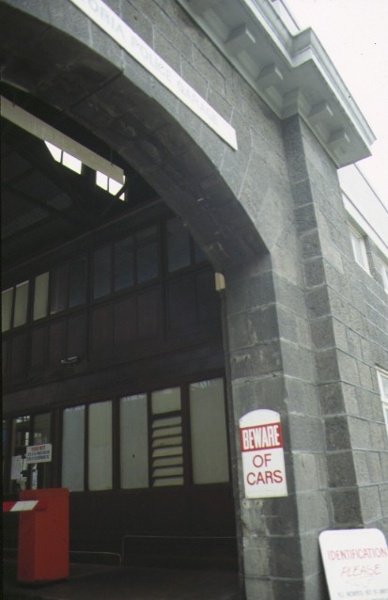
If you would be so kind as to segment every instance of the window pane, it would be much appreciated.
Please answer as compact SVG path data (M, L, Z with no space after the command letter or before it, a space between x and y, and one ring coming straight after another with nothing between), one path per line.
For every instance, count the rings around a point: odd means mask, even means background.
M105 190L109 189L108 188L108 178L106 175L99 171L96 171L96 185L100 187Z
M120 409L120 417L121 471L121 487L125 489L142 488L148 487L149 476L148 473L148 431L147 408L147 396L144 394L121 398Z
M11 326L12 307L13 299L13 288L8 289L2 292L2 332L8 331Z
M167 236L168 258L168 271L173 272L190 265L190 237L188 231L183 226L181 219L175 218L167 222Z
M159 414L181 410L181 405L180 388L170 388L168 389L161 390L152 393L152 414Z
M51 427L51 418L50 413L46 413L34 416L33 445L50 443L51 439L51 435L50 431Z
M100 298L110 293L111 289L111 246L104 246L94 252L93 277L93 286L94 292L93 294L94 298Z
M62 150L53 144L49 142L45 141L45 143L55 161L57 162L61 162L62 156Z
M51 442L51 417L50 413L39 414L33 417L33 445L42 444L46 444ZM37 488L45 488L50 487L51 479L51 461L46 463L37 464Z
M84 491L84 479L85 425L85 406L77 406L79 407L65 409L63 415L63 435L62 458L62 486L67 488L71 491Z
M137 279L139 283L144 282L157 277L159 272L158 257L158 244L157 227L153 227L137 234L136 238L137 242Z
M35 320L43 318L47 316L48 308L49 277L49 273L47 272L40 275L35 278L34 304L33 313L33 319Z
M69 280L69 306L70 308L78 306L86 302L87 282L87 260L86 256L81 256L70 263Z
M18 485L24 490L25 489L27 478L23 472L27 470L27 465L25 459L22 458L26 451L26 447L30 444L30 417L27 416L14 418L12 422L12 442L11 457L19 457L17 460L13 459L11 467L11 491L16 493ZM18 483L16 486L16 480Z
M88 481L90 491L112 489L112 403L108 401L106 402L91 404L89 408L89 425L88 429L89 435L89 466Z
M119 291L131 287L134 283L134 240L132 236L119 241L115 245L115 264L114 283L115 291Z
M61 265L54 269L51 274L50 289L50 314L55 314L65 309L67 301L67 265Z
M68 168L79 174L81 174L82 170L82 161L68 153L64 151L63 150L62 160L62 164Z
M28 298L29 282L27 281L16 286L15 291L16 295L15 299L14 326L15 327L25 324L27 319Z
M24 454L26 446L28 446L30 442L30 416L24 416L13 419L13 434L12 455L17 455Z
M351 238L354 255L356 262L363 268L368 271L369 271L368 261L365 244L365 240L359 233L352 229L350 233L351 233Z
M204 381L190 385L190 401L191 435L193 466L193 481L197 484L224 482L229 481L228 456L225 409L223 379L216 379L209 381Z

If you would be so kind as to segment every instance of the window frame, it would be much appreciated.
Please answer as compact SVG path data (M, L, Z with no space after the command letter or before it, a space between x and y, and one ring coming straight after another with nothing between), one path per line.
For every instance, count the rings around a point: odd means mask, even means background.
M386 380L388 386L388 371L385 370L377 366L376 372L377 370L377 375L380 394L385 422L386 426L387 434L388 436L388 394L385 395L383 380Z
M370 275L370 269L368 256L367 252L366 241L366 235L361 231L356 228L350 224L349 226L351 242L353 252L353 256L356 263L366 272Z

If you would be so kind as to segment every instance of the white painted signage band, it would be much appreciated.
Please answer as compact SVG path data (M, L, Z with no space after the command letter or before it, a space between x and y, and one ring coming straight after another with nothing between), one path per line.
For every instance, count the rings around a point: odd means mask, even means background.
M242 454L242 460L244 480L244 490L246 498L254 498L277 497L287 495L287 489L283 445L282 433L279 413L266 409L250 411L240 419L240 446Z
M111 9L101 0L69 0L92 20L130 55L199 117L221 138L237 151L237 141L235 129L220 115L177 73L149 46Z

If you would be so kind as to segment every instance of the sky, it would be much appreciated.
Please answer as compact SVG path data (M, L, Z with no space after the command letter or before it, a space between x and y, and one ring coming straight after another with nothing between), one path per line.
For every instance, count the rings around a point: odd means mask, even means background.
M357 165L366 177L383 202L388 208L388 0L286 0L286 3L301 29L312 27L332 60L353 98L358 105L377 139L371 147L372 157L359 161Z

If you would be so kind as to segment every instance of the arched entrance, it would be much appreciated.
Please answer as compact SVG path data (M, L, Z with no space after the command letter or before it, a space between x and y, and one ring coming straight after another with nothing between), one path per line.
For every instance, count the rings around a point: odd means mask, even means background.
M266 253L257 231L219 173L220 152L233 152L211 136L200 144L193 138L197 120L134 61L123 67L121 51L84 17L76 19L79 30L76 40L59 11L44 8L37 19L2 4L7 29L3 92L6 98L105 159L126 169L128 191L134 191L139 205L133 212L117 209L115 222L104 228L104 219L112 215L109 205L103 201L89 235L78 233L75 246L70 227L55 273L58 305L51 314L60 313L61 294L64 287L70 304L72 274L89 272L94 296L87 323L76 313L49 326L47 360L53 359L52 349L62 346L55 359L75 370L74 376L60 374L57 384L53 375L43 382L39 373L39 354L31 356L35 370L28 386L18 385L10 390L7 407L17 402L22 420L32 411L28 431L37 434L42 428L49 398L55 398L49 425L61 443L52 466L57 485L67 481L79 493L73 501L72 516L78 551L95 550L117 551L118 538L124 555L162 556L175 559L186 546L189 558L233 559L234 532L232 476L226 453L226 420L230 421L230 444L234 446L232 402L226 411L224 399L230 389L229 370L225 370L219 306L210 287L211 269L202 261L205 254L214 270L229 274L248 266ZM124 458L120 446L127 434L121 429L124 419L144 421L144 428L151 432L149 440L139 434L136 445L144 444L143 458L158 438L171 439L168 448L179 446L176 454L155 453L146 469L152 471L153 485L165 488L161 494L132 493L128 512L129 495L106 492L122 484ZM102 294L121 264L116 258L134 251L136 291L129 298ZM129 321L133 310L137 310L136 349L124 362L119 350L107 357L107 348L124 334L121 324ZM141 273L149 267L149 253L156 243L161 258L160 271L167 274L159 286L143 287L154 278ZM150 355L149 346L159 334L163 315L167 313L174 334L163 338L163 350ZM71 455L77 444L86 449L82 459L87 467L82 472L64 469L64 464L76 463L80 454ZM212 451L212 436L216 436L217 448L224 447L208 469L196 469L196 459L203 465ZM48 271L44 258L39 257L34 276L34 291ZM76 360L83 340L91 344L84 351L92 361L92 371ZM42 348L45 330L35 328L30 347ZM80 198L86 224L90 225L89 212L95 208ZM112 431L120 431L120 443L103 444ZM107 527L96 530L95 523L108 509ZM187 260L175 270L168 261L181 258L186 248ZM204 430L209 420L218 426L211 429L204 451ZM23 433L26 421L16 422L17 433ZM93 256L86 271L81 256ZM39 405L38 397L44 386L46 399ZM88 41L91 31L93 49L77 40ZM144 473L139 465L133 471L138 478ZM101 274L110 268L108 284ZM220 416L224 415L225 425L219 429ZM154 192L164 205L154 203ZM182 268L182 278L171 276ZM213 409L202 409L211 399ZM28 260L20 269L26 273ZM129 225L130 237L123 234ZM167 370L172 365L178 375ZM146 197L147 211L141 204ZM11 355L16 355L14 340ZM82 430L85 437L73 434ZM28 54L24 41L29 39ZM87 478L88 494L83 486ZM110 540L107 531L115 532ZM53 308L53 291L49 299ZM130 439L126 451L131 451Z

